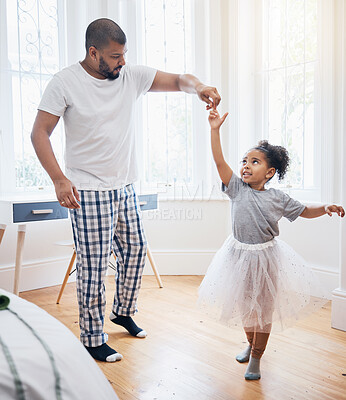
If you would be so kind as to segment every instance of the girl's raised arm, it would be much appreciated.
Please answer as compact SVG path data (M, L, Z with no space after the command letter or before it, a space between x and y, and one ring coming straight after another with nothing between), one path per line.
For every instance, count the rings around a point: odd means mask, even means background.
M227 187L232 176L233 172L229 165L226 162L223 155L220 138L220 128L229 113L225 113L221 118L217 110L212 109L210 112L208 120L211 128L211 144L213 157L220 177L223 182Z

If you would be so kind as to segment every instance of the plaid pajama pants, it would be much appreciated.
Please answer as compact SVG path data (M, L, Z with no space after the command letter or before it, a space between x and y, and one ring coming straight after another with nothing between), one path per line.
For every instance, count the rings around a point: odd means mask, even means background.
M116 255L117 269L115 276L116 288L112 310L114 314L128 316L134 315L136 308L136 304L145 262L147 244L142 224L139 203L132 184L121 189L109 191L80 191L81 209L70 210L76 252L77 284L77 296L79 306L81 341L84 345L91 347L99 346L107 341L108 335L103 332L106 300L104 281L112 249Z

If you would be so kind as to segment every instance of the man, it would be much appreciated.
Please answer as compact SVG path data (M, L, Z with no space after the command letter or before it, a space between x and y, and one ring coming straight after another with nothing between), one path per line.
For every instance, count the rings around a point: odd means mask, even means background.
M194 76L165 73L148 67L125 65L126 36L119 26L111 20L103 18L93 21L88 27L86 33L86 55L83 61L64 69L55 75L47 87L41 101L31 135L34 148L41 163L53 181L57 197L61 205L70 209L77 260L77 291L80 319L81 341L92 356L97 360L112 362L122 359L122 355L106 344L108 337L103 331L105 308L105 293L104 280L112 248L117 257L116 290L110 321L126 328L131 335L143 338L147 333L137 326L131 317L136 312L136 305L146 254L146 243L137 198L132 184L138 179L135 151L134 110L136 99L148 91L183 91L187 93L196 93L201 100L207 103L207 109L216 108L220 101L220 96L215 88L204 85ZM61 116L64 120L66 139L66 176L60 169L51 146L50 137Z

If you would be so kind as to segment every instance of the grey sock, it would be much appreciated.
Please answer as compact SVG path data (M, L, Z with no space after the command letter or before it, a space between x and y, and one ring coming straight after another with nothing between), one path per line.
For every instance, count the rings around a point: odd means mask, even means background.
M249 361L250 354L251 352L251 348L250 344L247 348L236 356L236 360L240 363L244 363Z
M260 369L260 359L253 358L250 354L250 356L249 363L244 376L246 380L257 380L261 378Z

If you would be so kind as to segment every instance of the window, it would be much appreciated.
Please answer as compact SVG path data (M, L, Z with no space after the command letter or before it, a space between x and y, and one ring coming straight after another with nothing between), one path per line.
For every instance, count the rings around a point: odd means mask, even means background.
M193 137L192 114L192 97L183 93L151 93L145 100L143 108L144 114L143 118L144 128L144 164L145 172L144 179L146 184L164 183L168 184L191 184L193 180ZM144 22L143 31L143 63L164 71L177 73L192 72L192 25L191 2L182 0L144 0L143 5Z
M140 191L155 191L160 194L161 199L181 199L209 198L212 182L212 159L210 155L209 130L205 105L196 95L174 92L176 93L149 93L139 99L136 117L138 160L140 170ZM219 81L220 74L213 73L217 66L217 72L221 68L219 63L221 50L219 46L211 46L210 30L219 31L219 6L211 6L209 0L135 0L119 2L119 9L110 14L119 24L126 34L128 43L127 63L146 65L172 73L190 73L198 77L203 83L215 86L221 91ZM217 22L211 19L211 13Z
M316 165L320 164L319 145L319 128L321 123L319 119L320 74L319 69L321 61L318 49L319 27L319 0L263 0L263 52L262 57L263 101L262 106L263 130L262 134L272 143L282 145L288 149L291 159L290 170L285 180L285 186L297 190L315 190L319 184Z
M31 1L18 1L8 0L1 3L1 12L6 16L4 34L1 38L2 53L1 62L1 96L6 96L6 100L2 99L2 103L7 102L7 110L2 109L1 121L2 145L6 150L2 153L1 168L7 170L6 174L2 174L4 190L8 191L29 190L51 186L51 182L48 176L41 166L36 156L30 139L30 135L39 102L46 85L54 73L62 68L64 57L61 49L63 43L61 26L63 11L63 2L59 0ZM53 147L59 163L62 164L63 146L63 137L60 126L51 138Z

